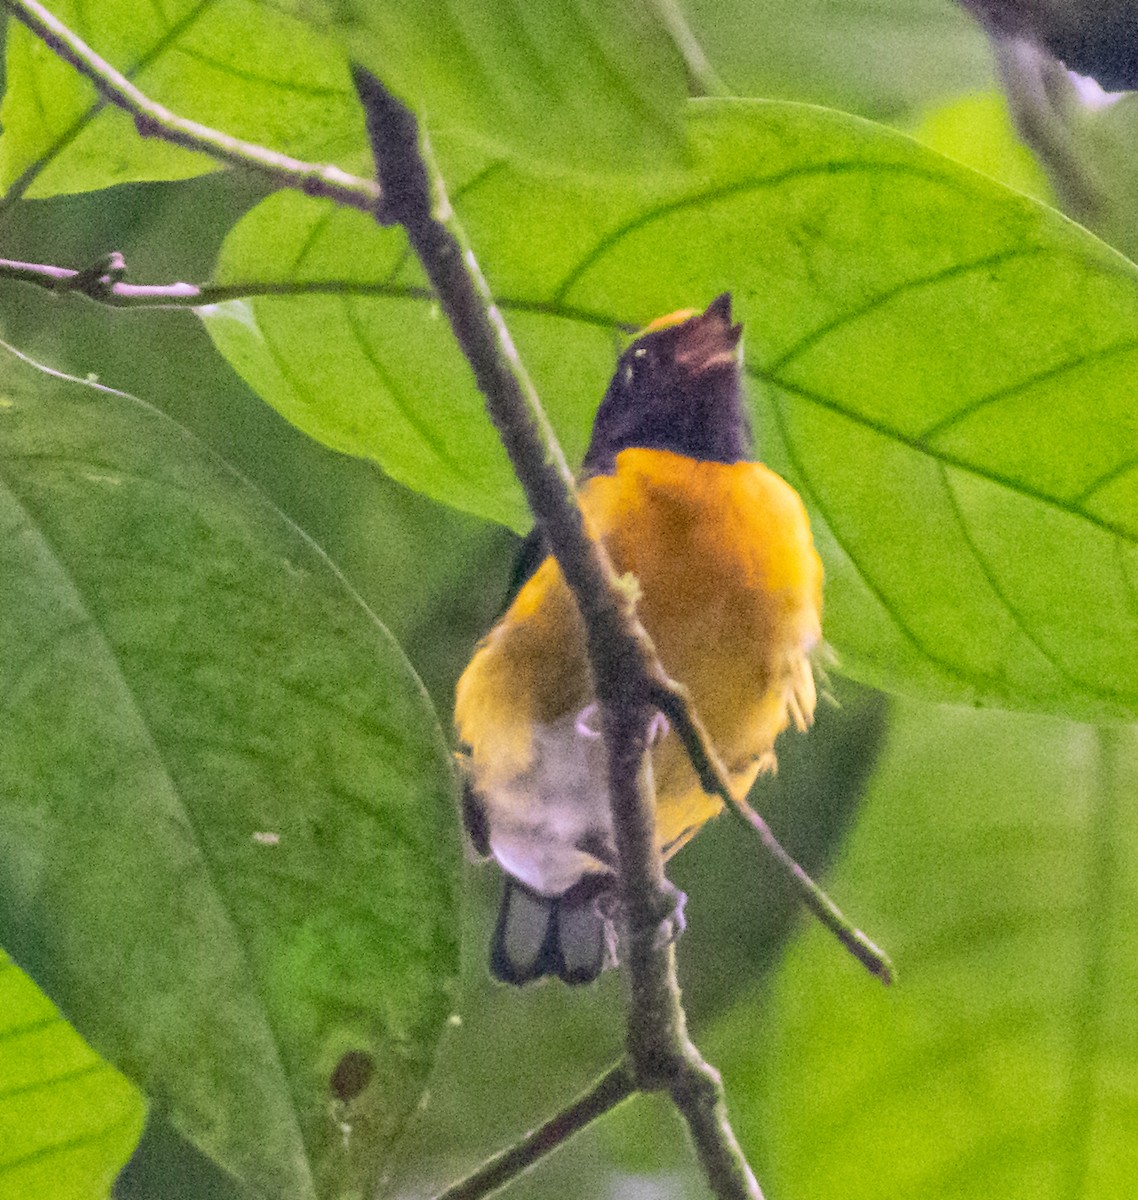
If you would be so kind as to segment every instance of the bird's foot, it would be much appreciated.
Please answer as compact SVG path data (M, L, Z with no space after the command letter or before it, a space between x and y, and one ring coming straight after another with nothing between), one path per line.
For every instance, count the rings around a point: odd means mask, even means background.
M669 881L665 880L661 896L662 907L665 911L656 928L653 949L658 951L677 941L686 928L685 910L687 899L686 894Z
M647 737L647 743L649 747L653 746L670 731L670 723L663 712L657 711L652 718L648 728Z

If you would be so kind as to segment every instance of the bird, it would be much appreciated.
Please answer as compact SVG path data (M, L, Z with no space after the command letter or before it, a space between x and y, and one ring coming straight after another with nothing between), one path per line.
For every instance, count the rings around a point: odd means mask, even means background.
M684 685L728 771L733 790L743 797L761 772L775 769L774 739L791 724L805 732L817 703L813 660L821 643L822 568L803 503L793 487L755 458L742 381L742 325L733 321L731 293L723 293L704 310L684 309L652 321L624 350L598 409L578 479L578 497L587 530L604 545L617 571L635 578L638 615L670 677ZM555 975L571 985L590 982L617 960L619 944L618 864L606 779L606 758L588 663L584 625L559 567L536 530L522 555L527 567L513 601L475 649L455 688L455 728L463 776L463 820L474 853L497 860L505 881L491 948L491 975L517 985ZM677 735L659 718L651 747L658 847L667 860L724 806L703 791Z

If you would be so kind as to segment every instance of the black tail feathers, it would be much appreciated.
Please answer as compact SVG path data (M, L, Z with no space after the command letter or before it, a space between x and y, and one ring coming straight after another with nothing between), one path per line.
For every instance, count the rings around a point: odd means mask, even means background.
M606 913L606 901L611 897L612 879L599 875L584 879L559 897L549 897L536 893L514 879L506 876L499 916L491 948L490 968L493 975L503 982L520 985L548 975L555 975L571 985L593 982L604 968L614 964L612 921Z

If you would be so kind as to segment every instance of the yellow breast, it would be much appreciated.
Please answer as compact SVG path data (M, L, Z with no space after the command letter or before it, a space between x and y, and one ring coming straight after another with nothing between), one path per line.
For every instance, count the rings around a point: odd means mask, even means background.
M808 654L820 638L821 570L800 499L786 483L761 464L700 462L664 450L628 449L617 455L615 473L590 479L581 488L581 504L591 533L603 540L618 570L634 574L640 586L639 614L669 674L687 687L739 791L745 791L763 767L773 766L773 741L791 719L804 726L812 715L815 696ZM532 727L584 709L592 699L582 624L558 566L547 558L479 648L457 686L456 723L460 740L470 747L476 790L491 794L529 769L533 755ZM669 733L654 748L659 843L670 853L721 806L700 790L675 736Z

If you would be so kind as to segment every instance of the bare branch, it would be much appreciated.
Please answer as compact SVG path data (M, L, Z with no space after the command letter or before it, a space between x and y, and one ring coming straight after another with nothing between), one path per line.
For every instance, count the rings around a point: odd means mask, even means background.
M524 491L582 612L609 760L609 784L620 865L622 899L630 932L626 958L630 985L628 1028L629 1065L638 1088L667 1088L678 1104L718 1088L688 1039L679 995L673 944L658 945L661 921L676 910L676 893L666 888L656 838L648 736L655 705L650 698L651 646L634 616L632 595L619 581L603 548L588 537L575 496L574 481L471 250L464 244L437 173L431 174L413 114L370 74L358 69L355 80L364 106L383 195L375 214L382 224L401 223L431 282L478 383ZM725 1120L708 1123L704 1105L683 1113L701 1146L701 1160L734 1164L735 1169L708 1176L719 1197L732 1200L762 1200L760 1191Z
M1074 102L1072 85L1062 65L1033 43L1019 38L992 34L992 41L997 67L1016 129L1022 141L1038 157L1065 211L1076 220L1093 228L1100 224L1110 207L1110 198L1104 183L1092 165L1080 151L1064 110L1070 109Z
M672 1099L686 1121L700 1162L716 1196L754 1197L761 1194L758 1183L747 1163L728 1120L721 1079L717 1071L703 1060L691 1046L690 1069L678 1077L671 1090Z
M758 836L764 849L784 871L808 908L869 971L888 985L894 981L894 971L888 955L850 921L829 896L790 855L777 839L767 823L744 799L736 795L730 784L727 773L698 715L690 703L685 689L667 678L656 681L654 701L683 742L704 791L723 800L729 812L741 821L750 833Z
M423 287L332 279L306 281L252 280L221 284L176 282L168 284L136 285L123 282L126 266L119 252L113 252L88 267L77 269L52 265L0 259L0 277L36 286L58 295L76 294L107 307L125 309L199 308L238 299L260 296L348 295L394 297L427 301L433 300L433 292Z
M36 0L2 0L9 12L50 48L94 84L103 99L130 114L141 137L156 137L189 150L207 154L227 164L253 169L270 177L275 183L330 200L371 213L380 195L375 182L356 177L333 165L306 162L232 136L177 115L146 97L133 83L100 56Z
M577 1133L635 1093L637 1089L632 1073L626 1063L621 1062L609 1070L586 1092L566 1108L511 1147L490 1159L469 1176L439 1193L435 1200L478 1200L493 1193L563 1145Z

